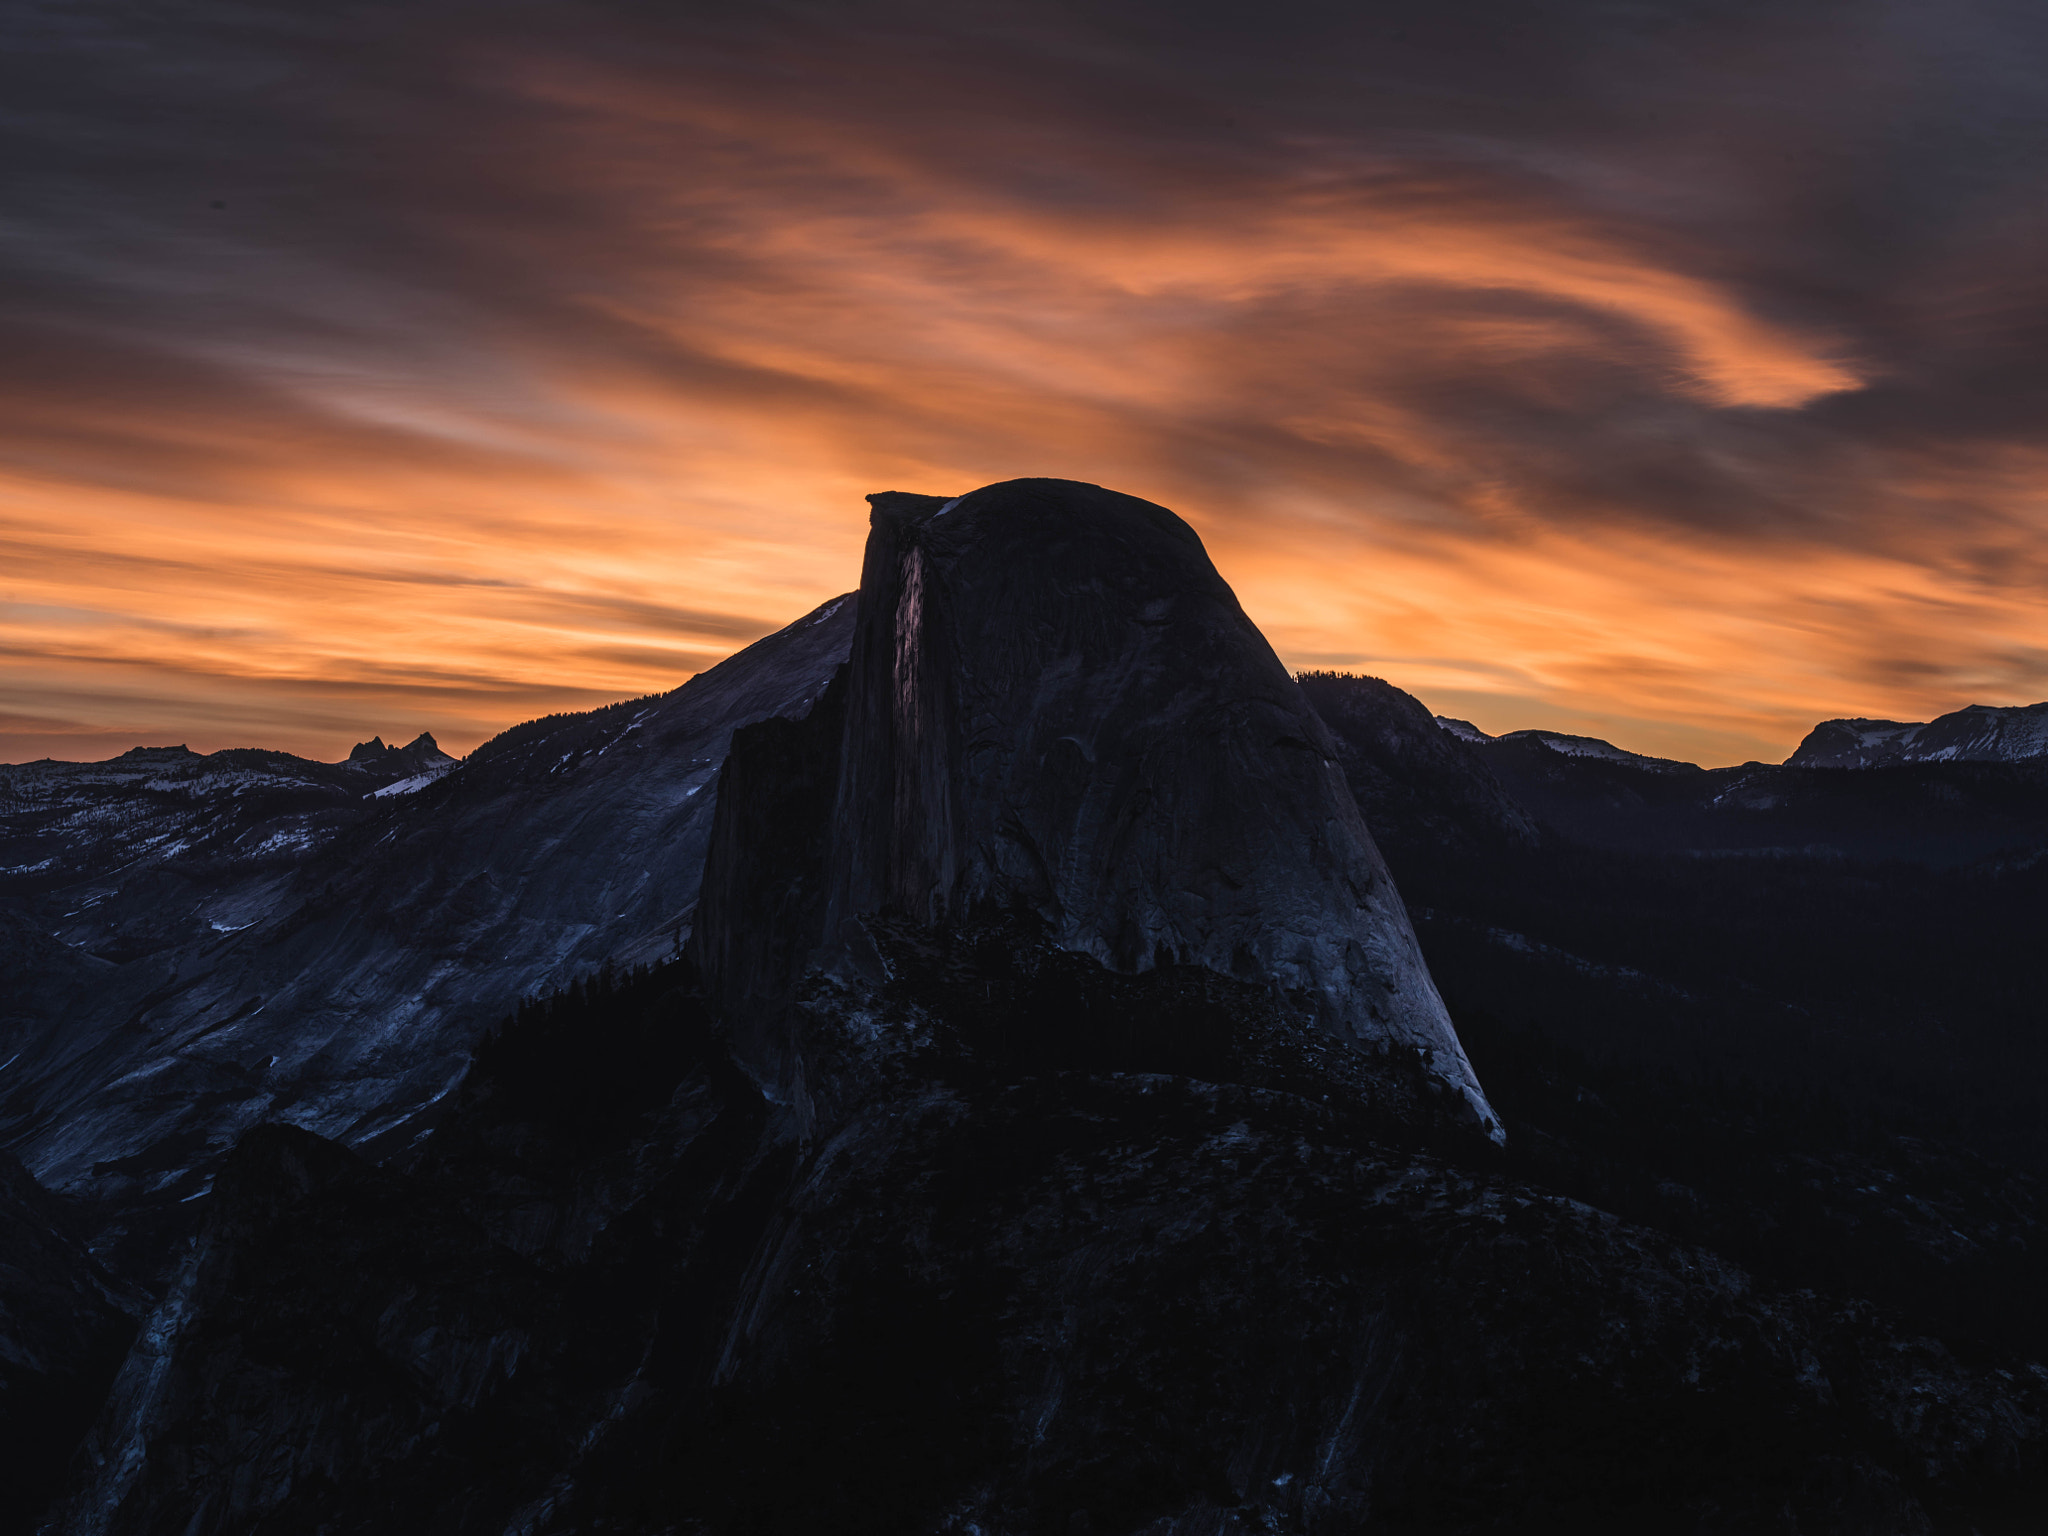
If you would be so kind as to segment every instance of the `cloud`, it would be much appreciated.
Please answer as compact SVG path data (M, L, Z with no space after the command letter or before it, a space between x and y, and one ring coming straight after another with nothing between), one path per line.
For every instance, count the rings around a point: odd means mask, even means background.
M958 5L477 7L437 0L405 12L190 4L174 15L34 11L0 77L21 211L0 242L0 640L18 660L0 706L30 713L33 691L149 672L160 722L332 755L374 727L336 714L336 693L469 745L536 701L646 693L844 589L858 564L868 489L957 491L1015 474L1066 474L1147 495L1189 515L1285 657L1341 658L1509 715L1623 721L1639 744L1779 756L1822 714L1910 714L2039 696L2048 388L2036 187L2048 146L2037 71L2048 26L2023 11L1825 6L1309 7ZM79 720L141 719L109 693Z

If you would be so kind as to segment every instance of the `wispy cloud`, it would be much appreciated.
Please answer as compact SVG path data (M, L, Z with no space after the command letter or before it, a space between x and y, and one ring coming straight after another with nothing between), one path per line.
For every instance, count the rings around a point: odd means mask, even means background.
M0 232L0 635L11 659L0 707L27 716L336 754L361 735L426 727L462 748L528 710L656 690L851 583L870 489L957 491L1014 474L1067 474L1144 494L1188 515L1286 658L1375 670L1494 726L1601 721L1643 750L1780 757L1820 714L1906 714L2048 695L2038 591L2048 571L2048 286L2039 275L2047 23L1999 8L1546 8L1267 8L1038 5L480 8L440 0L406 13L192 5L173 17L35 11L0 76L19 211Z

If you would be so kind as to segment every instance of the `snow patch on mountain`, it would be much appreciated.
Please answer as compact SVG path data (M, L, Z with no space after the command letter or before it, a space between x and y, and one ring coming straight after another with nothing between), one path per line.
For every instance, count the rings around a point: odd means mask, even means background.
M1490 742L1495 738L1482 731L1470 722L1455 718L1438 715L1433 717L1438 726L1447 733L1463 741L1474 743Z
M1602 739L1540 729L1523 729L1492 736L1482 731L1470 722L1437 714L1434 719L1440 729L1459 740L1476 745L1510 742L1531 742L1569 757L1604 761L1660 773L1692 773L1702 771L1694 764L1630 752Z
M1566 756L1604 761L1660 773L1697 773L1703 771L1694 764L1648 756L1621 749L1602 739L1534 729L1509 732L1493 740L1502 742L1530 741Z
M452 763L447 766L433 769L398 781L372 792L372 798L379 799L415 793L440 780L456 765Z

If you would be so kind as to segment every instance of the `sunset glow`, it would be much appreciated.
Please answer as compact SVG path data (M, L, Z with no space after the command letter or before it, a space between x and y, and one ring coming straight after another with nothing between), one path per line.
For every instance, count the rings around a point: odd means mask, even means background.
M2048 468L2026 328L2041 325L2038 269L2013 255L2033 234L1992 196L1929 207L1910 238L1821 197L1887 162L1847 85L1738 101L1722 68L1746 37L1732 21L1711 48L1654 53L1665 107L1620 94L1545 118L1530 102L1569 85L1569 38L1527 57L1528 97L1504 96L1468 62L1358 25L1243 60L1203 26L957 23L907 11L858 26L791 11L771 30L620 14L602 40L545 10L482 33L453 12L379 43L417 62L409 85L373 91L312 32L196 20L152 63L60 37L54 54L122 103L120 132L91 137L53 106L47 154L3 247L16 274L0 418L0 759L102 757L139 743L273 746L331 759L374 732L464 750L520 719L666 688L856 582L869 490L951 493L1021 474L1081 478L1160 501L1188 518L1288 663L1374 672L1491 731L1544 724L1699 762L1781 758L1820 717L1903 717L2048 696ZM1859 32L1857 91L1885 80L1896 111L1955 80L1902 67L1913 40ZM2030 172L2037 143L2018 128L2006 160L1975 164L1987 188ZM1159 50L1195 49L1211 86L1163 83Z

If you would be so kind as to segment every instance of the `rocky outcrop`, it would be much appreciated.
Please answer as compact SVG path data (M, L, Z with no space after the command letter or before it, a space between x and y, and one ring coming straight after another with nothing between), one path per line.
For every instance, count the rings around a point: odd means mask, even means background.
M1787 767L1860 768L1908 763L1961 761L2018 762L2048 758L2048 702L2022 707L1969 706L1921 724L1859 718L1824 721L1814 728L1786 762Z
M1369 1049L1419 1052L1483 1126L1498 1129L1419 953L1406 914L1337 763L1336 743L1215 570L1193 530L1163 507L1077 482L1020 479L949 500L897 493L875 495L823 854L822 901L791 918L816 930L780 945L841 980L880 975L867 926L879 919L931 925L989 909L1028 911L1056 944L1125 974L1180 963L1271 986L1297 999L1334 1038ZM733 976L734 947L760 944L751 899L716 871L695 953L732 1006L758 1004L768 979L757 967ZM780 891L789 883L736 843L726 854ZM770 1080L793 1084L787 1055L763 1064ZM740 755L726 793L742 798L764 793L739 787Z
M404 747L384 744L380 736L356 745L345 760L346 764L368 769L389 768L405 774L415 774L432 768L452 766L457 760L441 750L431 733L423 732Z
M388 746L375 736L368 743L359 743L342 766L385 776L392 781L376 791L380 798L414 792L456 767L458 760L440 749L431 733L423 732L404 747Z

